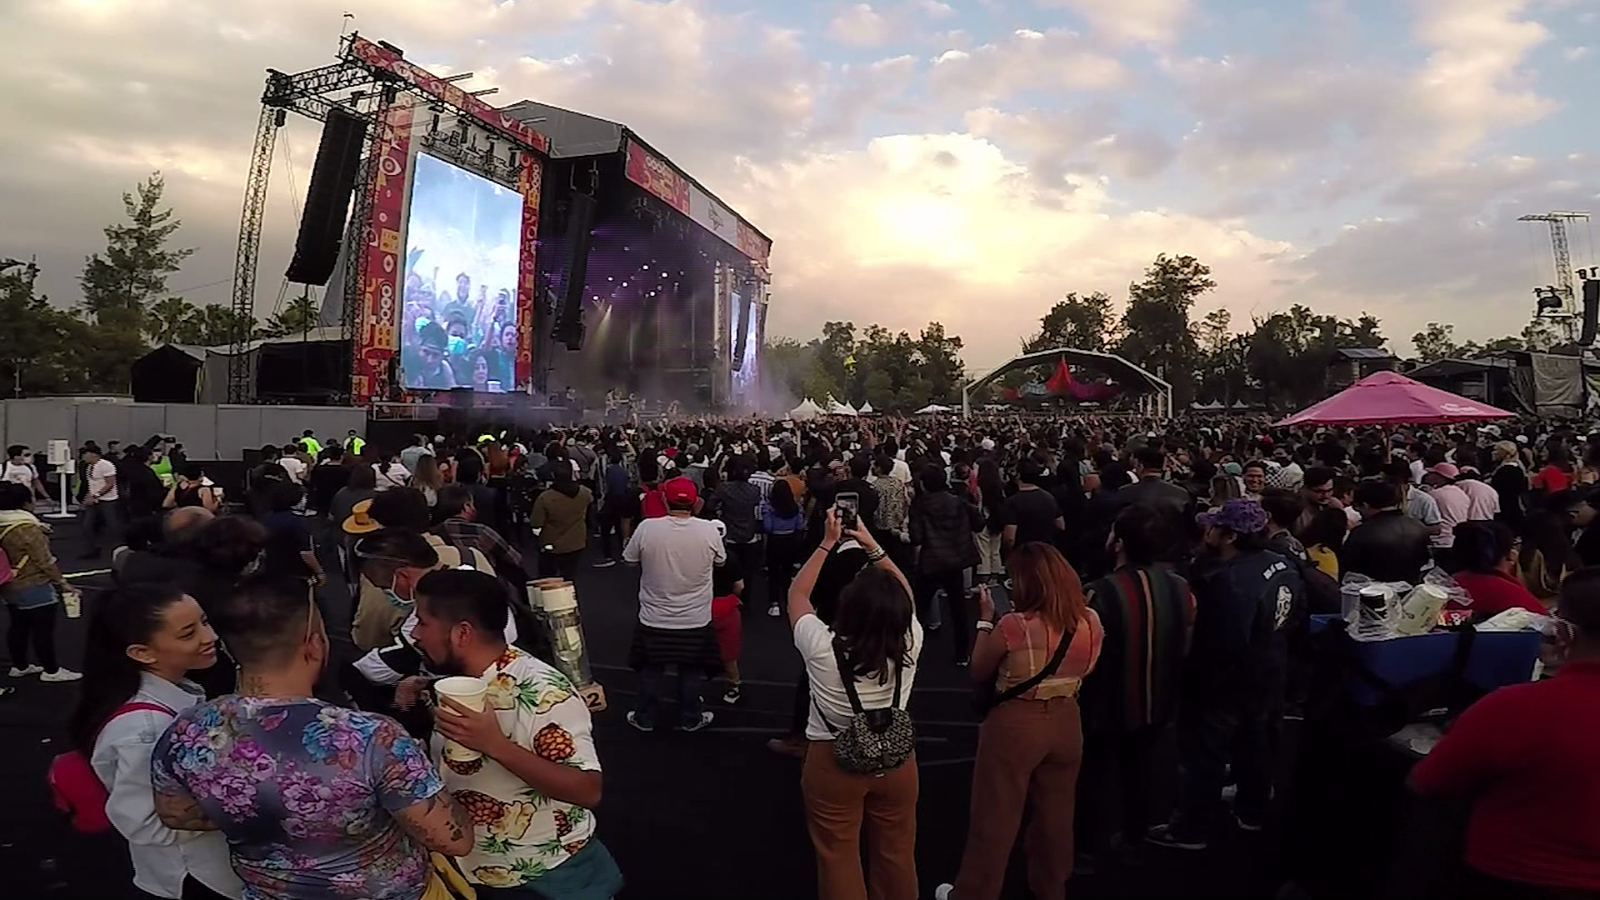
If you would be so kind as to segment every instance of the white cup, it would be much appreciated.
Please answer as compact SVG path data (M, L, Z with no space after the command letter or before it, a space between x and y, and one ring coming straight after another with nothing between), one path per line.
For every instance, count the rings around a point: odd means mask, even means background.
M433 684L434 691L441 697L446 697L470 709L481 711L485 707L487 686L478 678L463 676L453 676L441 679ZM481 758L482 754L446 738L443 750L445 757L458 762L472 761ZM448 714L459 715L447 707L441 707Z

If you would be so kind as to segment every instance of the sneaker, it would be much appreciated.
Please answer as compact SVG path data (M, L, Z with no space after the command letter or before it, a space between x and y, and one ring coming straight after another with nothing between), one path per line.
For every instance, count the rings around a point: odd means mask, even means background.
M13 678L17 678L30 676L42 673L43 671L42 667L38 665L30 665L21 669L13 667L9 670L9 676Z
M1235 812L1234 819L1239 829L1248 833L1258 833L1264 830L1264 824L1248 820Z
M963 658L956 661L956 666L959 668L968 668L970 665L970 658Z
M936 888L934 896L935 900L951 900L953 889L953 884L941 884Z
M724 702L730 705L735 705L741 700L741 686L732 684L724 694L722 698Z
M40 680L43 682L55 683L66 682L73 682L82 679L82 674L65 668L60 668L53 672L46 672L40 675Z
M772 752L796 758L803 758L806 754L808 742L800 738L792 737L770 739L767 743L767 748Z
M682 725L680 726L680 730L686 733L693 733L703 729L710 725L713 721L715 717L713 711L702 711L698 722Z
M641 721L635 711L629 711L626 715L626 720L631 726L640 731L646 733L653 733L654 727L646 724Z
M1207 849L1208 843L1204 840L1184 835L1174 831L1171 825L1160 825L1151 829L1146 836L1146 842L1159 846L1174 849L1189 851L1201 851Z
M598 569L604 569L614 567L618 565L618 561L613 559L607 559L596 563L594 567Z
M778 617L782 614L778 604L772 604L768 606L767 615L770 617Z

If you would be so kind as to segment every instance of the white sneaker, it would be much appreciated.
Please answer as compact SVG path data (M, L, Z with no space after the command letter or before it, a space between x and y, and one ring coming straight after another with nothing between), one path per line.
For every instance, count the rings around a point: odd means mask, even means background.
M953 890L953 884L941 884L936 888L934 896L935 900L950 900Z
M73 682L82 679L83 674L64 668L59 668L54 672L47 672L40 675L40 681L45 682L57 683L66 682Z
M9 676L13 678L19 678L39 674L43 672L42 667L37 665L31 665L21 669L13 667L9 670Z

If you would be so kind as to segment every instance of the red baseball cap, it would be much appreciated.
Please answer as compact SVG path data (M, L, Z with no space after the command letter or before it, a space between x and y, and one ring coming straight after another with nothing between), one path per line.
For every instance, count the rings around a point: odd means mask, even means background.
M660 488L668 505L683 508L692 507L698 498L698 491L693 481L686 477L679 476L663 482Z

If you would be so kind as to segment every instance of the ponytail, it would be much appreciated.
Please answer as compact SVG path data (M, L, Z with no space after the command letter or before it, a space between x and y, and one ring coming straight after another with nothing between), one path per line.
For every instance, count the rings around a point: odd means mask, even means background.
M126 654L128 646L148 643L159 630L166 610L185 595L170 586L118 590L96 606L89 622L84 655L84 673L79 702L69 722L69 738L73 747L88 757L101 729L114 712L129 701L139 688L144 667Z

